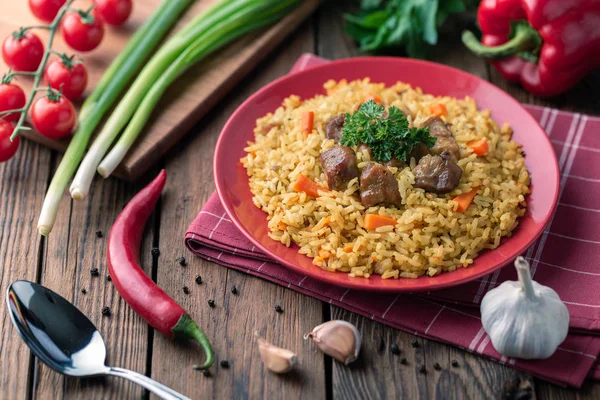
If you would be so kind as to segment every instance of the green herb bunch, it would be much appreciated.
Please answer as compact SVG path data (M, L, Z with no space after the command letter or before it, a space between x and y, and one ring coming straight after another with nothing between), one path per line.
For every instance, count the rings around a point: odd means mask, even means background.
M349 35L358 42L361 51L372 52L384 50L396 47L404 47L408 56L415 58L425 58L429 47L436 44L438 40L438 29L450 14L463 12L467 10L476 8L477 2L472 0L361 0L361 9L358 13L344 15L347 21L346 30Z
M424 143L429 149L435 144L436 138L429 135L429 128L409 128L409 122L400 109L394 106L389 107L385 116L385 108L370 100L361 105L358 110L351 114L347 112L342 132L341 144L345 146L357 146L362 143L367 144L372 150L374 159L383 162L397 159L407 162L410 152L420 143Z

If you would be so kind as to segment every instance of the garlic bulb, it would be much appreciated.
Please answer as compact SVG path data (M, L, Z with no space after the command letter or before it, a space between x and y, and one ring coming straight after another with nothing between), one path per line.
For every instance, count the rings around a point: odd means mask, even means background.
M294 367L297 362L297 358L296 354L289 350L275 346L261 338L256 333L257 341L258 341L260 357L267 368L271 371L279 374L289 372Z
M526 359L542 359L550 357L565 339L567 335L569 324L569 313L565 305L553 289L539 284L531 279L529 264L523 257L518 257L514 263L518 273L518 281L507 281L485 294L480 307L483 327L490 337L493 345L497 351L505 356Z
M347 365L358 358L361 345L361 339L360 334L355 326L343 320L332 320L315 327L312 332L304 336L304 339L311 338L320 349L326 354Z

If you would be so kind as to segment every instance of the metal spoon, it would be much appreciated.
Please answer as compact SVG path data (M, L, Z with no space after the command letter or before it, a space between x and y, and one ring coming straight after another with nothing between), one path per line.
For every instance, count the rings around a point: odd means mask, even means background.
M188 398L161 384L141 374L121 368L109 367L105 365L106 347L99 332L90 320L71 303L56 293L36 283L22 280L13 283L7 290L7 302L10 312L10 317L21 337L30 348L34 355L57 372L70 376L83 377L106 375L118 376L135 382L161 398L168 400L180 400Z

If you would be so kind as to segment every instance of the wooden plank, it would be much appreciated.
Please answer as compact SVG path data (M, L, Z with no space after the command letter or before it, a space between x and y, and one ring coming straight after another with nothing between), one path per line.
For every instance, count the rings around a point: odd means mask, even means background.
M267 63L258 68L259 72L249 79L250 84L237 89L211 118L201 122L190 137L183 142L179 152L168 157L166 166L169 174L161 215L160 245L162 254L157 276L158 283L171 295L186 308L212 341L216 354L216 365L211 368L212 377L204 377L201 372L192 370L191 366L202 361L202 353L198 346L176 346L162 336L155 336L152 358L152 377L166 384L179 387L183 393L193 398L265 398L276 397L318 399L325 397L325 382L323 355L303 341L302 335L322 322L322 305L318 301L248 275L228 270L190 255L184 246L183 237L188 225L197 214L214 189L212 173L212 151L221 128L238 105L256 90L270 81L288 72L292 65L303 52L314 50L311 25L305 23L295 34L295 39L288 43ZM297 352L300 362L297 372L288 376L277 376L265 370L260 360L253 335L256 330L272 343ZM183 269L175 260L184 254L190 264ZM231 366L227 369L219 367L220 360L228 360ZM202 275L203 284L197 285L194 281L195 275ZM279 303L285 311L278 315L273 309ZM216 307L211 309L207 304L208 299L215 299ZM190 288L190 295L185 295L181 289L185 285ZM239 292L236 296L230 292L234 284Z
M0 236L0 292L3 297L9 285L16 280L21 279L35 281L37 277L38 255L42 242L37 234L36 223L37 217L46 188L51 161L50 152L39 145L25 141L21 144L18 154L7 163L0 163ZM10 320L3 301L0 322L0 383L0 397L10 399L25 399L28 392L28 376L30 364L30 352L19 337Z
M89 199L83 202L73 202L65 195L60 208L55 228L47 240L40 280L42 284L54 290L71 301L96 324L107 346L107 361L109 365L123 367L142 373L146 372L148 344L148 329L146 323L130 309L107 279L108 269L106 262L106 243L109 230L117 215L134 194L143 187L144 181L134 185L112 179L97 182L92 186ZM37 361L32 393L37 398L140 398L144 390L132 383L116 378L82 380L63 377ZM143 264L147 272L151 270L152 262L150 254L152 234L148 234L141 249ZM111 311L110 317L103 317L101 311L106 305ZM91 274L91 268L98 268L98 277ZM97 238L96 231L102 231L103 237Z
M186 73L169 89L156 108L153 117L134 147L125 159L117 175L131 181L139 177L169 149L237 83L264 57L306 18L317 6L320 0L305 0L300 6L281 21L272 27L243 38ZM110 62L126 44L128 38L149 16L161 0L140 0L135 2L135 7L131 18L125 26L117 29L107 28L103 42L99 48L90 53L82 55L90 76L87 93L93 88ZM21 26L37 24L25 5L21 2L9 2L0 16L0 37L4 37ZM217 0L204 0L193 3L174 30L177 30ZM65 151L68 141L51 141L34 132L27 132L23 135L61 152ZM58 35L55 42L57 51L71 52ZM77 7L86 8L92 0L77 1ZM21 78L20 83L29 90L31 86L31 80ZM45 42L47 32L38 32Z

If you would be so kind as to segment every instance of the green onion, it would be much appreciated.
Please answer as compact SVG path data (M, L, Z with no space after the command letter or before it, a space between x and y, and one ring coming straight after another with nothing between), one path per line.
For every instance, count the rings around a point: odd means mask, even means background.
M111 144L131 118L140 102L151 87L180 55L199 37L216 25L228 20L234 12L255 6L255 3L262 3L262 0L225 0L217 3L195 18L163 45L144 67L123 98L114 110L95 140L82 162L70 187L71 196L75 199L82 199L87 196L95 171Z
M47 236L52 229L55 221L59 203L68 184L82 158L91 136L105 114L119 97L126 86L138 72L148 57L178 19L182 13L194 0L163 0L149 19L138 29L122 52L112 63L94 91L84 103L79 118L78 127L62 160L55 173L46 195L38 223L38 229L41 235Z
M297 4L298 0L289 0L285 1L256 1L254 7L243 9L232 15L225 21L215 26L203 35L198 37L155 82L144 82L144 85L152 86L141 102L123 134L114 147L98 167L98 172L105 178L109 176L120 163L135 141L145 125L161 97L174 80L191 67L215 51L246 33L276 21L288 13L291 7Z

